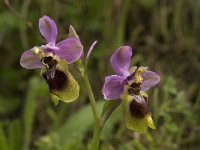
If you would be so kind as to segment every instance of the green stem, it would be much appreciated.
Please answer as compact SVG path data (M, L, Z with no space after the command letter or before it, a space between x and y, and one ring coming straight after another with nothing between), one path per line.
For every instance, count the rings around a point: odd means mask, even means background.
M89 150L98 150L99 149L99 145L100 141L101 133L103 126L101 126L98 124L99 125L95 125L93 136L93 137Z
M92 109L94 120L94 129L93 136L90 147L90 150L97 150L99 149L100 135L101 137L102 126L99 125L100 121L97 111L96 106L94 95L91 88L88 78L87 74L85 73L87 72L85 68L84 76L83 76L85 87L86 85L87 92L89 97L90 103Z
M91 88L88 78L86 73L84 73L83 80L84 78L84 83L86 87L90 102L90 103L92 110L95 123L96 124L100 123L99 122L99 119L98 114L96 109L96 105L94 95Z

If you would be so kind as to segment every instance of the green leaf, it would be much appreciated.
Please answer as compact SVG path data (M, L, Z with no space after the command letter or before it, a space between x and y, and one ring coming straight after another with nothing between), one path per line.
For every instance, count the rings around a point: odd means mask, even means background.
M106 110L108 110L108 108L109 108L114 104L117 102L114 100L108 100L110 101L106 101L104 104L102 113L101 117L102 116L105 114Z
M123 119L123 115L125 115L124 111L123 113L123 107L124 109L123 105L120 105L116 110L112 112L112 113L104 125L102 132L102 135L101 136L103 140L109 143L113 142L112 140L114 135L115 137L117 133L115 132L119 132L115 129L116 124L120 124L121 123L120 121L122 117ZM115 135L112 134L115 133ZM125 124L124 121L123 123Z
M6 139L4 132L1 125L0 126L0 150L7 150L7 146Z
M28 94L26 100L26 101L23 119L24 119L24 131L25 129L24 136L24 150L26 150L28 149L31 137L32 127L33 120L35 111L36 101L38 93L38 89L41 89L39 88L41 84L41 83L40 79L36 77L33 77L30 81L29 85L29 89Z
M9 150L21 150L22 148L22 134L19 120L16 120L12 122L9 129Z
M110 101L106 101L104 105L101 117L100 124L101 125L103 126L106 121L119 105L120 105L121 101L120 100L116 101L118 100L108 100Z
M61 128L47 135L42 137L38 140L35 143L38 148L42 150L49 150L53 149L57 150L72 149L78 149L82 148L82 141L86 132L88 131L92 131L93 129L92 125L93 123L93 116L90 105L86 105L79 110L70 117ZM101 101L97 103L97 108L98 112L102 109L104 102L102 99Z

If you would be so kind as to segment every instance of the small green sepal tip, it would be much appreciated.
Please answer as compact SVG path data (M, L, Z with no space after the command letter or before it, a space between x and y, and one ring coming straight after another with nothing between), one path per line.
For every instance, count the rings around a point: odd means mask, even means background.
M148 127L150 127L152 129L156 129L156 127L155 126L152 118L150 114L148 117L147 115L147 123Z
M54 106L57 106L59 102L60 99L55 95L51 94L51 101L53 102Z

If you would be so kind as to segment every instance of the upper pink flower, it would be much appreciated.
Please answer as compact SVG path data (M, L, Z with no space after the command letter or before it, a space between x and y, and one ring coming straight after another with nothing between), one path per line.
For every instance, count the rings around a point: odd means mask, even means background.
M81 57L81 56L83 52L83 47L79 39L77 38L68 38L64 40L63 40L56 44L57 31L57 27L55 23L51 18L47 16L43 16L43 17L39 19L39 28L40 32L45 39L47 43L46 45L42 45L41 48L44 54L45 55L49 54L56 55L61 59L66 59L67 63L70 64L74 62ZM27 69L30 69L41 68L44 66L41 60L40 59L39 55L34 55L33 53L33 49L30 49L26 51L21 55L20 62L21 66Z

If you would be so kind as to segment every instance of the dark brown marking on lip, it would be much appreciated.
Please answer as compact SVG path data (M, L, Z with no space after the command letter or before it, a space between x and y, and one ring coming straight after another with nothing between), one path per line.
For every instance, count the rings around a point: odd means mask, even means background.
M52 58L54 57L49 56L48 57L44 57L43 60L44 63L48 65L49 69L55 68L57 64L57 61Z
M130 112L132 116L137 118L141 118L141 119L145 117L149 112L148 108L145 102L140 103L133 99L134 100L130 103L129 108Z
M55 70L55 73L53 77L50 77L52 76L48 74L48 69L47 72L43 74L42 75L44 79L45 79L49 86L50 91L54 90L61 91L65 89L67 87L68 81L66 74L64 72L57 70Z
M141 83L132 83L128 90L128 93L131 95L136 94L134 95L139 95L140 89L141 91Z

